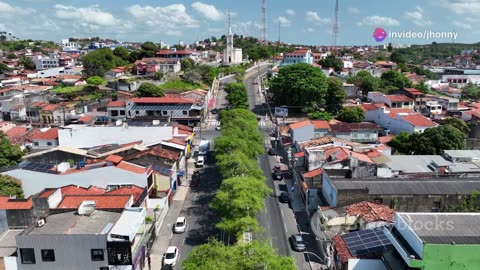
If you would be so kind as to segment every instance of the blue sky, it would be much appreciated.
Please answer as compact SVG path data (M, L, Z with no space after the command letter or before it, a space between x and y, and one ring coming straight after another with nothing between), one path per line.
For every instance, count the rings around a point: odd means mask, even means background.
M164 41L170 44L176 43L180 40L190 43L197 38L203 39L213 35L219 36L227 31L227 11L231 9L233 29L235 33L259 37L260 33L261 11L261 0L206 0L198 1L176 0L145 0L133 1L129 0L101 1L86 0L82 1L24 0L0 0L0 31L10 32L20 38L44 39L58 41L63 38L72 37L87 37L91 31L93 36L107 37L123 41ZM429 31L454 32L458 34L456 42L472 43L480 41L480 31L478 27L473 27L480 23L480 0L367 0L340 0L339 9L339 26L338 45L367 45L377 44L371 35L376 27L382 27L389 33L396 31ZM278 41L279 22L281 26L281 40L289 43L317 45L331 45L331 34L334 5L334 0L267 0L267 39ZM400 38L394 39L387 39L381 43L404 43L413 44L437 42L451 42L452 38L442 38L430 40Z

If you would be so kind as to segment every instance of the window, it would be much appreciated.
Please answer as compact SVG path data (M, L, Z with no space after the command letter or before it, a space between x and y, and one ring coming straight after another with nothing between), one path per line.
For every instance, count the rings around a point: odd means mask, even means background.
M55 261L55 257L54 250L52 249L43 249L45 250L41 250L42 261L47 261L51 262Z
M165 110L163 111L162 112L163 115L167 115L168 113L169 112Z
M47 142L47 146L52 146L52 142Z
M91 257L92 261L104 261L104 250L102 249L91 249Z
M375 198L374 201L374 203L381 204L383 204L383 198Z
M119 113L120 111L120 115L125 116L125 110L120 110Z
M34 146L39 146L39 142L34 142Z
M154 111L147 111L147 116L154 116Z
M183 115L187 115L187 111L183 110L185 111L182 111Z
M135 111L136 115L139 115L141 113L139 111Z
M32 248L21 248L20 251L21 260L22 264L34 264L36 263L35 258L34 249Z
M114 117L117 116L118 116L118 111L116 110L112 110L111 112L110 110L110 115Z

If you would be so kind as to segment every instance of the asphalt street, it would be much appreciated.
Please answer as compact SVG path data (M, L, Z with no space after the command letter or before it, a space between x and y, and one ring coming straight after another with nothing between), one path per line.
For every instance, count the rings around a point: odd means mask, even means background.
M218 222L219 218L215 210L211 208L211 203L214 196L220 185L221 179L219 172L214 163L215 158L210 151L204 167L196 170L200 171L200 186L196 187L190 187L182 209L179 215L186 217L187 223L187 228L185 233L181 234L173 234L170 245L178 247L180 255L179 266L187 258L188 254L194 247L208 242L209 237L215 237L220 240L220 231L214 226Z

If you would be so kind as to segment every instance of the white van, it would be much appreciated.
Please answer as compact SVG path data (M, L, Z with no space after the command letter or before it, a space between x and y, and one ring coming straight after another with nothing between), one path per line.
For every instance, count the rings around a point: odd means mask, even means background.
M203 167L204 165L205 160L204 156L198 156L197 158L196 167Z

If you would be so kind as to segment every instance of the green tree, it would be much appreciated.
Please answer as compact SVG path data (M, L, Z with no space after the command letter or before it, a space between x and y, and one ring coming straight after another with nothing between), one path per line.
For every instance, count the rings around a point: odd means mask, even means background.
M475 100L475 101L479 99L480 97L480 87L473 85L475 84L469 83L463 88L462 89L462 93L463 97L469 98Z
M359 107L354 106L356 107L350 106L352 107L345 107L341 109L337 117L338 120L341 121L349 123L357 123L365 121L365 112Z
M130 61L130 54L128 50L128 49L121 47L117 47L113 50L113 54L121 59L126 62Z
M326 112L318 111L313 111L315 112L308 113L308 118L312 120L324 120L329 121L333 119L333 117L330 113Z
M466 137L464 133L451 125L447 124L434 128L429 128L419 135L415 134L417 138L412 139L413 145L413 152L418 155L442 155L444 150L460 150L464 149L465 145L465 141Z
M19 59L20 66L21 64L25 69L34 70L36 69L35 63L32 60L32 59L24 55L22 55Z
M14 166L21 162L24 153L20 148L18 145L12 145L8 139L8 138L5 133L4 133L0 131L0 168L12 166Z
M144 82L146 83L142 83L138 89L137 88L136 96L141 97L161 97L165 95L164 91L159 87L156 85L152 83Z
M384 73L381 75L382 87L385 88L392 87L392 89L394 89L399 88L399 89L412 87L412 82L404 75L398 72L391 70L393 71L388 71Z
M423 82L421 82L421 83L413 85L413 89L414 88L425 94L428 94L430 91L428 86Z
M0 63L0 74L4 74L2 73L10 71L12 70L5 64L4 63Z
M323 68L332 68L337 72L341 71L342 70L344 66L343 61L342 61L334 56L330 56L326 58L320 60L319 63Z
M119 57L114 55L112 51L108 48L102 48L104 49L99 49L91 52L82 57L82 61L85 75L88 77L97 75L98 76L103 76L107 71L125 63Z
M195 84L199 84L202 80L202 76L197 70L193 69L194 70L187 70L182 76L183 79L187 81Z
M401 71L399 72L410 72L410 70L405 63L402 62L402 63L397 64L397 69Z
M14 53L11 52L7 54L7 58L10 59L16 59L17 57L18 56Z
M268 243L256 241L249 244L226 245L212 238L208 243L195 247L189 254L187 258L182 264L182 269L187 270L205 270L203 269L216 270L261 269L290 270L296 270L295 262L292 257L282 256L277 255L275 251Z
M452 117L448 117L450 118L445 119L442 124L445 125L451 125L459 130L467 136L467 138L471 130L470 128L465 121L462 120L457 118Z
M391 53L390 58L391 61L397 63L397 64L400 63L405 63L405 61L403 57L399 52L395 51Z
M227 94L226 98L230 105L234 108L238 108L247 109L248 107L248 93L245 84L240 82L237 82L233 83L229 83L224 86L224 89Z
M24 198L24 194L21 181L17 179L7 175L0 175L0 195L7 196L15 196L19 199Z
M412 148L412 144L411 137L408 133L404 132L401 132L401 133L394 137L391 141L387 143L388 145L389 146L393 148L397 151L402 154L407 154L407 155L411 154L413 150Z
M387 48L388 52L392 52L393 50L393 48L391 42L389 43L388 44Z
M141 46L142 50L149 51L156 53L160 48L154 43L150 41L148 41L144 42Z
M374 77L367 71L361 70L363 71L360 71L354 76L347 79L347 82L352 83L356 86L361 90L363 95L367 95L370 91L371 92L379 91L381 83L379 79Z
M325 106L327 111L331 113L337 113L341 109L346 97L346 94L344 89L343 88L343 82L338 79L334 77L329 77L327 81L327 85L326 104Z
M92 76L88 78L87 77L86 82L90 85L97 86L97 87L102 84L104 83L104 81L102 77L98 76Z
M314 102L322 107L324 106L327 92L327 79L321 70L305 63L300 63L286 66L281 68L277 76L270 80L270 90L273 94L274 101L278 104L290 106L303 106L310 102Z
M195 64L194 60L188 57L181 59L181 70L186 71L190 70Z

